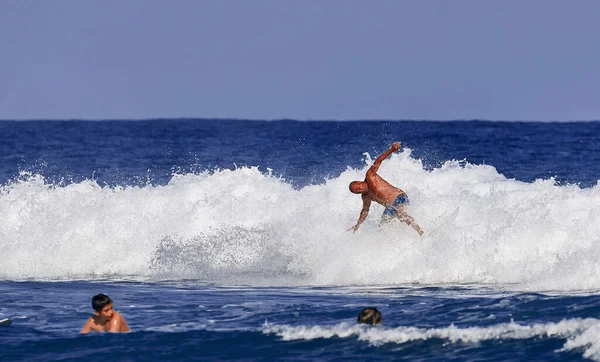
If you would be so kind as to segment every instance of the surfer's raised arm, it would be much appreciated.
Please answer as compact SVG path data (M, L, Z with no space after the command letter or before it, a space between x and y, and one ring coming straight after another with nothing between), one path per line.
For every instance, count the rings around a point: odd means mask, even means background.
M374 173L377 173L378 169L380 166L383 160L384 160L388 157L394 152L400 149L400 142L394 142L391 147L377 158L374 163L368 171L366 176L369 176Z

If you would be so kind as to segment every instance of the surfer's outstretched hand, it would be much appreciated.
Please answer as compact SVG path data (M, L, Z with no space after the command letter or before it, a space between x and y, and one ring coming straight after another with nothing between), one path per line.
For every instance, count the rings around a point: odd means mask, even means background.
M394 151L395 151L399 150L400 146L400 142L394 142L391 147Z

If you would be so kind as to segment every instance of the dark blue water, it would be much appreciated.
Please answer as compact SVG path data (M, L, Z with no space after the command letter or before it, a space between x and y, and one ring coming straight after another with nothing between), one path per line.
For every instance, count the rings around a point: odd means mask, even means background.
M108 358L122 360L341 360L474 360L522 361L527 360L566 361L581 360L581 350L554 351L561 349L566 338L577 333L573 331L555 335L552 328L563 319L578 320L600 312L600 296L552 296L534 293L505 293L485 287L461 287L301 288L201 287L192 282L163 283L113 282L107 281L87 282L45 282L1 283L2 309L24 317L14 319L13 326L0 328L3 345L2 360L102 360ZM91 294L102 291L118 297L114 305L127 319L134 332L124 335L76 335L90 312L85 307ZM340 330L349 330L360 310L365 305L378 307L384 314L384 326L363 327L363 338L372 330L372 340L362 340L356 333L344 338L337 335L308 339L297 334L297 339L285 340L278 334L269 332L268 325L309 326L319 325L326 329L348 323ZM515 325L542 325L541 330L524 336L511 336L511 322ZM454 329L463 337L457 340L428 334L437 328L447 331ZM407 338L411 335L415 340L402 343L393 339ZM409 331L406 326L415 327L418 331Z
M437 167L449 160L466 160L471 163L492 165L507 177L528 182L553 177L561 183L573 183L588 187L597 183L600 167L600 122L565 123L477 122L386 122L380 121L326 122L204 120L154 120L150 121L105 121L101 122L61 121L0 122L0 183L5 183L22 171L40 173L53 182L74 182L91 177L109 184L166 184L174 172L190 172L239 166L259 166L263 171L268 167L297 186L323 182L324 177L336 177L348 166L357 167L361 165L362 152L381 153L392 143L398 140L429 168Z
M0 325L0 361L69 360L254 360L561 361L600 360L600 278L597 261L600 254L600 122L560 123L482 122L322 122L203 120L156 120L148 121L56 121L0 122L0 319L11 318L11 325ZM422 238L400 227L387 234L378 228L379 209L373 207L372 214L358 234L346 233L361 211L360 198L347 192L348 181L364 176L368 161L387 149L395 141L401 141L403 150L384 162L385 178L407 190L411 198L411 213L428 233ZM91 311L91 296L107 292L133 331L127 334L78 335ZM383 326L367 327L354 323L360 310L370 305L383 311Z

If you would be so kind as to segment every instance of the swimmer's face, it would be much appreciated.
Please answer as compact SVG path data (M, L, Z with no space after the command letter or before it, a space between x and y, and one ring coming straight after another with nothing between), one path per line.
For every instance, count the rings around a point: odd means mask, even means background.
M96 311L97 315L103 318L103 319L110 320L112 317L114 312L113 308L113 304L112 303L107 305L99 312Z

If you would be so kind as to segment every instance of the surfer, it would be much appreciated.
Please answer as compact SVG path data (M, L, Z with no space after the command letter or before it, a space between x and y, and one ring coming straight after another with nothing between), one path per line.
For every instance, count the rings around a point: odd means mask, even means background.
M352 193L361 194L363 202L363 206L357 224L351 228L356 232L361 224L364 222L368 215L369 210L372 200L386 207L381 218L381 224L387 223L396 218L397 218L414 228L420 235L424 234L422 230L411 216L406 213L406 207L409 203L408 197L404 191L398 188L393 186L377 174L377 172L382 162L391 154L400 148L400 142L395 142L390 148L377 158L372 166L368 170L364 181L354 181L350 183L349 188Z
M121 314L113 310L113 302L107 295L99 294L92 297L92 306L94 310L94 314L87 320L80 332L81 333L88 333L92 331L103 332L130 332L127 322Z

